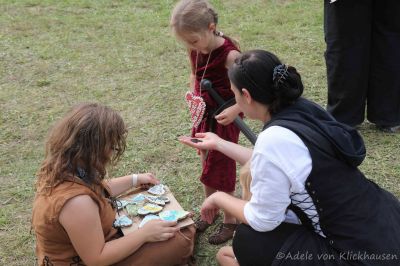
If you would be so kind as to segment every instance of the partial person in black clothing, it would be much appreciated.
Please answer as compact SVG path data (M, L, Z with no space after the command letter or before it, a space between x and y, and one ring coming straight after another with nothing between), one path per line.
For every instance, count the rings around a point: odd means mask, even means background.
M327 110L339 121L351 126L357 126L363 123L366 114L367 119L383 131L393 133L400 132L400 0L324 0L324 28L326 47L325 57L327 70L328 88L328 101Z
M223 192L216 192L203 202L201 213L202 219L210 223L221 208L242 223L237 228L231 247L222 247L217 257L220 265L305 265L369 265L380 266L385 265L400 266L400 203L397 198L365 177L358 167L365 158L366 152L363 140L356 129L336 121L329 113L318 105L301 97L304 90L300 75L294 67L285 65L273 54L263 50L253 50L242 54L229 69L228 73L237 104L248 118L260 121L264 124L263 130L259 135L253 150L222 139L210 132L195 134L202 141L194 143L190 137L181 137L180 141L189 146L203 150L216 150L243 164L250 160L250 168L252 179L250 183L250 199L239 199ZM288 219L288 212L296 214L297 219Z

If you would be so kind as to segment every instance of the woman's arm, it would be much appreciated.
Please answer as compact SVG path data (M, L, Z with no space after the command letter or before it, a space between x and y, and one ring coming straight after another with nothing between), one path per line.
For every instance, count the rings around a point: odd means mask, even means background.
M202 205L201 210L201 218L211 224L213 221L216 214L218 213L219 209L221 209L226 212L233 216L241 222L248 224L248 223L244 215L244 207L247 201L234 197L224 192L217 192L206 198Z
M175 233L178 229L172 226L176 225L176 222L167 222L159 220L149 222L142 228L130 234L115 240L105 242L97 204L87 195L80 195L69 200L62 209L59 217L59 221L66 231L76 251L82 260L88 265L110 265L119 261L125 258L134 252L147 242L163 241L173 237Z
M252 153L252 149L247 148L235 143L224 140L219 137L213 133L208 132L206 133L197 133L195 138L202 142L193 142L193 138L186 136L181 136L178 140L189 146L202 150L216 150L224 154L234 160L243 165L250 160Z
M147 184L158 184L160 183L158 179L151 173L145 173L141 174L137 174L137 178L136 183L133 182L135 182L134 178L130 175L114 178L107 181L107 183L111 190L111 196L117 196L123 193L133 187L136 187Z

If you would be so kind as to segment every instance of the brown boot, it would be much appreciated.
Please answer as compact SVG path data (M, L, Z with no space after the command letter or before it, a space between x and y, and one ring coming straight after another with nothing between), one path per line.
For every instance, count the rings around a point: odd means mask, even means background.
M199 232L203 232L212 224L208 224L208 222L201 220L200 216L195 222L196 231Z
M232 238L237 226L237 224L228 224L222 223L217 231L215 232L211 235L210 236L208 240L210 244L217 245L221 244L231 239L233 239Z
M199 233L203 232L210 226L212 225L207 223L209 222L207 222L202 220L201 219L200 215L195 221L196 232L200 232ZM212 224L218 219L219 215L217 214L214 218L213 222L212 223Z

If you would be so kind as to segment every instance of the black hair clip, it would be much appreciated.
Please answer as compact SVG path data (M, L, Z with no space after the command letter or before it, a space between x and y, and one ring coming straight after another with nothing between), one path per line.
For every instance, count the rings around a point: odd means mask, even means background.
M275 66L273 72L273 81L278 83L284 81L288 76L288 69L286 65L285 64L282 64Z

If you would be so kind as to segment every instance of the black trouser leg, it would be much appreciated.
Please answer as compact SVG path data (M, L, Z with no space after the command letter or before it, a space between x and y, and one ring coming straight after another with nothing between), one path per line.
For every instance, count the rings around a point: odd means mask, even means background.
M369 78L371 27L372 5L372 0L341 0L331 4L329 0L325 0L324 5L324 28L326 47L325 57L327 70L328 86L328 103L327 110L339 121L354 126L362 123L364 119L366 99L367 95Z
M254 266L261 265L259 266L271 265L275 259L277 254L285 242L294 232L298 230L302 225L286 223L282 223L272 231L266 232L260 232L256 231L249 226L241 223L237 228L233 240L233 247L234 253L240 265L243 266L249 265Z
M368 120L376 124L386 126L395 126L400 125L400 0L375 0L373 10L372 40L371 55L371 61L370 84L367 97L367 116Z

